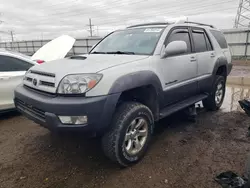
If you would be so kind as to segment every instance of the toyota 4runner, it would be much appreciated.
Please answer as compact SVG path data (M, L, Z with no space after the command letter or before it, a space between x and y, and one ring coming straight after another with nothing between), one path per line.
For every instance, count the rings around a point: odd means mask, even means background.
M191 106L202 100L205 108L209 110L218 110L221 106L224 98L226 79L232 68L230 50L223 34L212 26L193 22L182 22L178 23L152 23L131 26L125 29L112 32L95 45L88 54L53 61L32 67L26 74L22 84L15 89L15 104L17 109L30 119L52 131L71 130L81 131L101 136L104 153L112 160L123 166L129 166L139 161L144 155L149 145L154 128L154 123L173 113Z

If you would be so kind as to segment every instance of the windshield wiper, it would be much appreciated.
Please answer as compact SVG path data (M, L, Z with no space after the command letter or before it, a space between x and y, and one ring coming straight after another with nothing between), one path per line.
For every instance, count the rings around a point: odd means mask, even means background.
M127 55L132 54L132 55L136 53L133 52L125 51L115 51L113 52L107 52L107 54L129 54Z

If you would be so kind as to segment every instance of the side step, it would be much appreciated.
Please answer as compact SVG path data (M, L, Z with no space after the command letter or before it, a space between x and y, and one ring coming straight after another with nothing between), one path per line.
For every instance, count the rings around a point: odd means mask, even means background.
M189 98L177 103L173 104L169 106L168 106L160 111L160 119L161 119L174 113L196 103L208 97L208 95L204 94L200 94L202 95L199 95Z

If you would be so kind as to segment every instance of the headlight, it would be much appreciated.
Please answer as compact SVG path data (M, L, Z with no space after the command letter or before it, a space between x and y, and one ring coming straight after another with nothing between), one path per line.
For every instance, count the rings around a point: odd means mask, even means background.
M102 77L102 75L100 74L78 74L74 75L68 75L63 78L60 83L58 87L57 93L64 94L82 94L88 91L94 87L99 82Z

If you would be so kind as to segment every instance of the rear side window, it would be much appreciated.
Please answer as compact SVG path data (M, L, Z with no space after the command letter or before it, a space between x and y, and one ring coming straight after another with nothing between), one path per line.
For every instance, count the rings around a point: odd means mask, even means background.
M208 51L207 47L205 34L203 30L198 30L194 29L193 31L192 29L192 34L194 42L195 50L195 52L200 53L198 52L203 52Z
M212 34L215 38L219 44L221 48L228 48L228 46L225 38L223 34L219 31L214 30L210 30Z
M172 31L167 41L166 46L171 42L176 41L182 41L186 42L187 46L188 50L187 48L187 53L191 53L191 43L188 29L176 29Z
M5 56L0 55L0 72L4 72L17 71L27 71L30 67L34 66L32 64L19 59L13 57Z
M207 50L210 51L214 50L213 49L210 41L206 33L205 35L206 42L207 46Z

